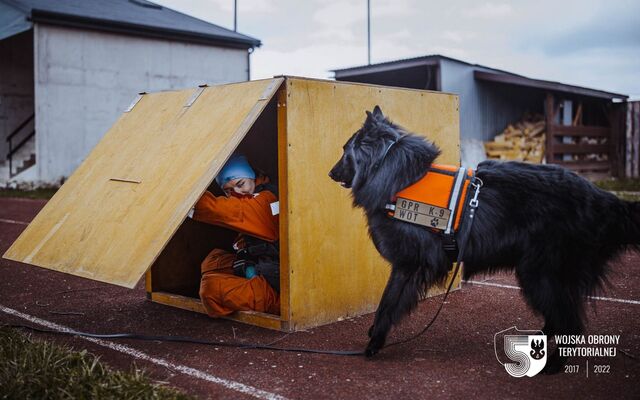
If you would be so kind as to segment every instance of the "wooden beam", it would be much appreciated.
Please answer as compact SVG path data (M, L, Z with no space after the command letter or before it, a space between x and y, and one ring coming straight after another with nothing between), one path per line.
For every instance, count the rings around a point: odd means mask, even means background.
M545 145L545 158L547 163L553 163L553 153L554 141L553 137L554 133L554 127L555 123L554 119L555 115L554 100L553 94L551 92L547 92L546 96L545 105L545 118L546 130Z
M206 314L206 310L200 299L193 298L164 292L153 292L151 295L151 301L162 304L190 311ZM251 311L238 311L223 318L275 330L282 330L280 316L269 314Z
M291 320L290 309L290 293L289 289L290 285L289 250L289 217L288 194L289 190L288 185L288 166L287 151L288 147L287 116L287 96L291 89L289 80L277 91L277 119L278 141L278 166L279 198L279 230L280 252L280 308L281 318L285 321Z
M574 136L597 137L610 137L611 131L610 127L584 126L577 126L555 125L553 128L553 136Z
M609 154L610 146L609 144L600 145L578 144L554 144L553 154L586 154L590 153L601 154Z

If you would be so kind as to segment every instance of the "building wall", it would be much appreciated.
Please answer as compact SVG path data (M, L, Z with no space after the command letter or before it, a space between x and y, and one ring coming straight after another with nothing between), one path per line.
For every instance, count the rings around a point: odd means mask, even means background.
M30 30L0 41L0 163L6 160L9 149L6 139L24 120L34 113L33 42L33 31ZM24 132L15 137L18 142L25 136ZM31 125L25 127L25 132L34 126L32 122Z
M246 49L230 49L179 42L35 24L35 73L37 169L39 181L53 182L70 175L118 118L139 92L149 92L194 87L200 84L217 84L248 80L248 57Z
M492 70L476 66L467 65L448 60L442 60L441 68L442 84L442 90L460 95L460 134L462 138L483 141L492 140L495 135L503 131L509 124L520 120L526 111L543 113L544 104L544 93L539 90L488 82L476 81L473 74L474 70L492 72Z
M492 70L464 64L449 60L443 59L441 65L442 90L448 92L460 95L460 126L462 139L470 139L482 141L490 140L510 123L518 121L526 111L535 112L543 112L544 98L544 93L539 90L480 81L476 81L474 77L474 70L492 72Z
M545 92L536 89L479 81L474 78L474 70L492 72L492 70L444 59L441 59L441 73L442 91L458 94L460 98L461 161L464 166L474 167L486 158L483 142L491 140L511 123L519 121L525 112L543 113Z

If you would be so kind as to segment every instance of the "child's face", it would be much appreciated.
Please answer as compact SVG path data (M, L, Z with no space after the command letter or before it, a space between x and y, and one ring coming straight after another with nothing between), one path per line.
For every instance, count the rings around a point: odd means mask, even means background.
M223 189L226 195L229 196L233 193L244 195L250 195L254 194L255 188L255 179L245 178L239 178L237 179L231 180L224 185Z

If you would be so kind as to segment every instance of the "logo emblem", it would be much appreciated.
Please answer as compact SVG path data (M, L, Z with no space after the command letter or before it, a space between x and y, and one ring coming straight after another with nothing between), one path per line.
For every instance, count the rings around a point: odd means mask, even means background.
M514 377L521 377L525 376L532 377L536 375L545 367L547 358L547 336L540 331L524 331L518 330L515 326L499 332L494 335L494 348L498 361L504 366L507 373ZM499 354L503 354L509 361L501 361ZM500 353L497 348L503 348Z

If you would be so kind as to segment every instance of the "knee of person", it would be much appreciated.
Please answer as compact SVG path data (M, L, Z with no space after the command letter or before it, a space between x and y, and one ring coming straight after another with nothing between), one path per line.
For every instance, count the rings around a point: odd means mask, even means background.
M232 254L220 249L214 249L204 259L201 264L201 272L204 273L215 270L222 269L228 267L232 264L235 259L235 255Z

